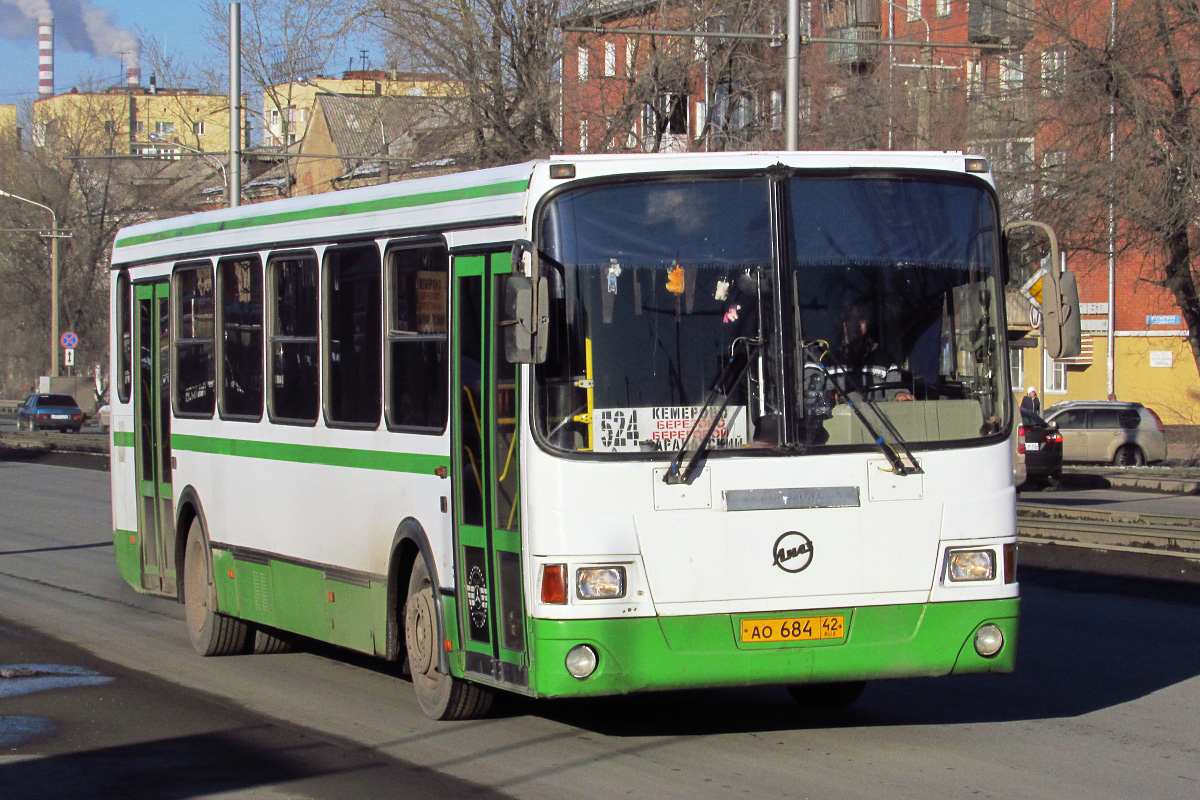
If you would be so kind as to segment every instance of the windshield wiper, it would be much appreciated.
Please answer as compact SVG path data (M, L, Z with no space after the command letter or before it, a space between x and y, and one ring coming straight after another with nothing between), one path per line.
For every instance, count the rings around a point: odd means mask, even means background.
M721 419L730 401L732 390L739 384L751 365L754 352L762 345L762 339L743 338L733 341L729 358L718 375L683 443L678 455L673 460L663 477L663 482L672 485L686 483L701 457L707 452L716 423ZM744 342L746 349L744 362L735 370L738 342Z
M851 375L849 369L837 373L831 372L824 364L825 351L817 361L817 365L834 384L837 391L845 400L851 410L859 420L890 463L894 473L901 476L924 473L922 468L887 415ZM890 440L881 435L852 397L851 392L856 393L881 423Z

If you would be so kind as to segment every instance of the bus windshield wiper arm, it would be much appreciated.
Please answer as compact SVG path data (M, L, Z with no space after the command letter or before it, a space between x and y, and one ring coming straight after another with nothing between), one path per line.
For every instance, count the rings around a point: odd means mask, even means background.
M729 358L718 375L699 412L681 446L679 453L672 462L663 477L664 484L685 484L699 460L708 450L713 431L728 405L732 389L737 386L751 365L753 353L762 343L761 339L742 338L734 341ZM738 341L744 342L746 349L745 361L733 376Z
M849 371L842 371L836 375L819 362L826 375L834 382L838 391L890 463L895 474L902 476L910 474L922 474L923 470L888 416L851 375ZM881 422L886 432L891 438L891 443L880 435L851 395L851 391L856 393Z

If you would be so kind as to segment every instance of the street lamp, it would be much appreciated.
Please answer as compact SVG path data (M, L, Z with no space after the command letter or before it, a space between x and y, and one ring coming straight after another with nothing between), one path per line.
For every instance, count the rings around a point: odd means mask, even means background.
M51 245L51 340L50 377L58 377L58 370L59 325L58 318L58 251L57 242L59 235L56 215L53 209L48 206L18 195L0 189L0 196L11 198L37 206L49 212L52 218L52 226L50 235Z
M199 149L191 147L176 141L169 140L155 133L148 133L148 138L153 141L167 144L174 147L178 147L206 158L211 158L216 165L220 168L224 187L223 195L228 191L229 187L228 173L223 162L211 154Z

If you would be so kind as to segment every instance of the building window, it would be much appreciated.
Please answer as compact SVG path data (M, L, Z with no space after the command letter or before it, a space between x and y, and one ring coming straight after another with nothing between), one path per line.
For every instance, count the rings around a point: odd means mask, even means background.
M936 16L941 17L949 16L951 12L951 0L936 0L935 9Z
M154 125L155 133L159 135L171 135L175 133L175 126L174 122L156 122Z
M449 258L445 246L440 244L435 246L397 248L388 253L388 312L387 349L385 356L386 413L388 426L437 434L444 430L448 411L448 304Z
M1010 379L1012 387L1016 391L1022 391L1025 385L1024 374L1024 348L1013 348L1009 350L1010 361L1009 365L1010 369Z
M687 119L688 107L688 96L684 94L661 94L653 104L647 104L643 110L643 128L646 138L652 140L663 135L687 135L688 131Z
M105 120L104 123L104 133L107 135L114 135L116 132L116 123L112 120Z
M589 61L589 52L586 47L580 46L577 53L578 61L578 80L585 83L588 79Z
M922 0L902 0L906 11L906 18L908 22L913 22L921 20L921 4Z
M967 81L968 97L975 97L982 89L982 65L980 61L974 60L968 60L966 64L967 68Z
M1064 91L1066 80L1066 61L1067 55L1066 48L1061 46L1048 49L1042 54L1041 65L1041 80L1043 94L1050 96L1060 94Z
M589 128L588 121L586 118L579 121L579 144L578 149L580 153L586 153L589 145Z
M319 320L317 262L313 254L299 254L270 259L268 266L270 303L271 307L270 354L268 361L268 402L272 421L299 424L313 424L317 419L319 391L318 350Z
M324 271L325 360L326 414L331 423L370 428L376 427L380 421L382 398L381 354L382 344L381 266L378 248L374 244L331 248L325 252Z
M261 419L263 402L263 283L261 263L257 256L220 259L217 269L217 293L220 298L219 315L221 332L219 362L223 365L218 404L222 418Z
M631 36L626 41L626 65L627 77L633 78L635 74L636 64L636 43L635 38Z
M1024 54L1014 54L1002 58L1001 63L1000 75L1001 91L1008 93L1017 94L1023 89L1025 74Z
M144 123L141 121L136 121L134 126L135 128L135 133L140 134L144 133Z
M192 131L194 135L200 136L205 134L205 124L203 121L193 122Z
M799 25L801 34L807 36L812 36L812 4L811 0L802 0L799 5Z
M179 266L175 271L173 292L175 307L175 407L179 416L211 416L214 408L214 321L213 270L209 261L199 264Z
M616 70L616 43L613 41L606 41L604 47L604 77L615 77L617 73Z
M784 112L784 94L782 90L776 89L771 91L770 95L771 113L770 130L775 131L781 131Z
M1066 370L1066 363L1048 358L1044 358L1044 388L1045 393L1066 393L1067 389Z

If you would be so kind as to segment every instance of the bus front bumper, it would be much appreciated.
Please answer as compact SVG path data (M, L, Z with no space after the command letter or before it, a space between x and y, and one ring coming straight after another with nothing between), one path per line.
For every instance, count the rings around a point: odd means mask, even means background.
M538 697L587 697L644 691L730 686L777 685L990 672L1010 672L1014 670L1019 598L880 606L796 612L582 620L533 620L531 690ZM743 622L762 623L841 615L845 634L839 639L776 642L744 642ZM585 678L574 678L565 667L569 651L580 645L591 647L596 656L595 670ZM991 657L980 656L975 647L976 634L986 625L993 625L1003 634L1003 646Z

